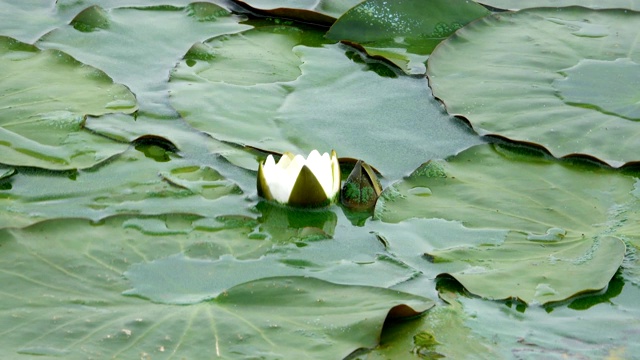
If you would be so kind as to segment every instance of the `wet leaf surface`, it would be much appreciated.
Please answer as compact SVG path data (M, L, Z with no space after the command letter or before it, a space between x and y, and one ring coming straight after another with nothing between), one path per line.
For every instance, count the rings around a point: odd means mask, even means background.
M338 41L345 40L357 43L364 47L369 54L385 57L408 74L424 74L426 70L424 64L428 56L436 45L455 31L471 21L489 14L485 8L473 2L456 0L416 1L401 1L367 0L352 8L339 18L327 33L328 38Z

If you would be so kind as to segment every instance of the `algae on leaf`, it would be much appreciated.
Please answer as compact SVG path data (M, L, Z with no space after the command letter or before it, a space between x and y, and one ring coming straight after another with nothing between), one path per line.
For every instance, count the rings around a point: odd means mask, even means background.
M488 10L472 1L456 0L433 0L429 1L415 0L396 1L378 0L367 0L354 7L340 17L327 33L328 38L338 41L342 40L356 43L362 46L370 55L383 57L395 64L404 71L410 74L424 74L425 70L424 63L435 46L454 32L471 21L489 14Z

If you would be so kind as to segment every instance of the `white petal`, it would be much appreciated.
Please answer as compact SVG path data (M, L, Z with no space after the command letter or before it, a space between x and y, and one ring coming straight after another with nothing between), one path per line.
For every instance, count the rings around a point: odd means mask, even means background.
M327 153L320 155L317 150L313 150L308 156L306 164L318 181L323 189L327 197L330 197L332 191L333 185L333 178L331 164L331 160L329 154Z
M306 159L301 155L294 155L291 153L284 153L278 162L276 163L273 156L269 155L262 166L262 174L265 184L274 200L283 203L287 203L291 197L291 193L298 179L301 169L306 165L322 188L327 198L333 200L340 189L340 183L339 164L334 150L330 155L326 153L321 154L316 150L311 151Z
M275 166L276 164L273 156L272 155L268 155L266 161L265 159L264 167L266 167Z
M283 169L289 166L291 162L294 158L295 157L292 153L288 152L285 152L282 156L278 162L278 166Z
M274 200L283 203L287 202L294 183L295 179L291 180L291 175L287 174L287 169L289 169L292 162L288 156L283 156L277 164L270 154L267 158L263 167L263 174L270 192Z

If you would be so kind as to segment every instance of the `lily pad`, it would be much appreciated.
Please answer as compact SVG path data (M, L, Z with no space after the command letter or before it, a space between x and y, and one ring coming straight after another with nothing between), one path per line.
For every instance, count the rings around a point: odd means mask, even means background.
M334 40L346 40L360 44L372 55L385 57L409 74L424 74L425 70L424 64L428 56L438 43L469 22L489 14L490 12L477 3L461 0L403 1L367 0L354 7L341 16L327 33L327 37Z
M640 288L626 285L621 295L613 299L611 303L600 304L586 311L573 309L565 305L538 307L524 307L515 302L507 302L500 306L476 299L460 297L459 300L467 311L473 314L472 320L464 323L471 329L472 333L490 337L509 344L507 353L520 357L549 358L573 358L586 356L602 358L628 358L637 352L640 347L633 339L637 325L636 320L640 314L634 305L640 293ZM608 334L608 341L602 341L602 333ZM612 280L610 287L615 286Z
M69 25L57 29L42 37L37 43L38 47L59 49L67 52L81 61L104 70L117 81L127 85L137 96L141 105L141 111L147 112L156 117L175 117L175 112L167 103L168 95L166 81L170 70L195 41L201 41L213 36L245 30L250 26L238 24L242 18L215 4L201 2L182 7L171 6L140 8L120 8L105 10L97 6L88 7L75 17ZM171 36L167 35L167 29L171 29Z
M149 149L142 146L137 149L132 148L100 168L61 173L56 176L45 172L22 170L7 180L11 183L10 189L0 189L0 227L29 225L44 219L78 217L87 218L97 221L114 214L124 213L153 215L169 212L182 212L213 216L222 215L227 207L231 204L244 202L238 195L243 194L238 186L225 178L213 168L194 161L180 159L169 151L156 147L157 156L149 156Z
M301 249L290 247L287 251L268 254L258 259L240 260L226 254L217 259L194 259L181 254L177 254L149 262L133 264L124 274L132 282L132 287L124 294L139 296L158 303L175 304L193 304L214 298L236 285L269 277L294 276L304 276L346 285L359 285L387 288L407 280L416 275L411 269L383 256L366 260L360 259L353 260L344 259L344 253L337 251L343 245L332 243L313 243Z
M616 237L605 237L594 239L576 238L545 242L544 247L522 234L511 234L503 246L492 248L459 248L437 251L427 254L435 262L457 262L461 270L449 273L472 293L490 299L498 300L516 298L526 303L542 304L564 300L578 294L604 289L621 265L625 251L625 244ZM566 274L576 274L575 278Z
M386 318L416 316L433 306L433 302L425 298L385 289L359 286L342 286L311 278L293 277L265 278L230 288L210 301L184 306L151 303L145 300L120 294L128 287L122 274L132 262L149 261L163 253L201 247L203 243L225 240L229 234L210 232L208 236L179 236L177 231L160 235L147 235L128 225L132 219L117 216L97 225L84 220L47 221L22 230L0 230L0 242L3 250L0 259L0 278L3 284L3 301L0 307L0 355L9 358L21 355L62 356L66 358L105 357L122 358L139 357L141 353L163 358L168 354L182 358L200 357L205 354L224 357L252 357L261 356L293 358L320 357L341 358L360 348L370 348L376 346ZM173 230L190 228L189 218L166 217ZM45 281L41 274L48 274ZM200 273L204 279L209 275Z
M336 19L352 7L363 0L266 0L233 0L241 6L247 7L252 11L267 15L289 19L293 19L306 22L332 25Z
M84 127L91 131L120 142L133 143L152 134L156 137L160 137L169 141L178 148L182 157L201 164L214 167L225 175L242 172L237 167L247 170L255 170L259 152L253 149L217 140L206 134L195 130L180 118L159 120L141 112L135 115L111 114L99 117L87 117ZM239 180L243 190L255 188L255 179L248 180L246 176L234 176L234 180ZM234 167L228 165L233 163Z
M419 168L410 176L386 189L378 201L375 214L384 221L397 222L415 217L441 219L460 222L470 229L502 229L508 232L504 243L433 249L423 248L429 258L462 283L470 291L485 298L498 299L516 297L526 302L543 303L562 300L584 291L601 289L607 284L622 263L625 252L623 240L638 239L633 224L637 222L637 198L628 196L634 189L636 179L616 171L591 165L585 166L567 164L540 156L523 155L504 148L482 145L468 150L446 161L432 161ZM387 237L388 241L393 245L393 237ZM577 276L566 277L569 272ZM424 267L433 266L425 262Z
M578 6L595 9L627 9L636 11L640 10L640 1L636 0L609 0L605 2L597 0L531 0L524 2L520 0L479 0L478 2L498 9L519 10L529 8L554 7L559 7Z
M535 9L492 15L469 25L441 44L429 58L428 77L435 96L443 101L449 113L466 118L481 135L492 135L541 146L557 157L581 155L597 159L615 167L638 160L639 143L635 141L640 131L638 120L640 95L636 86L640 55L635 29L640 28L640 13L626 10L591 10L579 7L556 9ZM503 56L502 51L505 47L510 49L509 56Z
M127 146L92 134L83 130L85 115L99 115L118 112L131 113L137 109L136 97L125 87L115 83L103 72L79 62L65 53L55 50L41 51L34 47L6 37L0 37L0 67L4 70L0 84L0 104L3 114L0 124L0 163L18 166L26 166L60 170L91 167L123 151Z
M565 103L579 107L595 109L603 113L620 117L626 119L636 121L640 121L640 89L636 86L640 81L640 64L626 58L612 61L602 61L586 59L581 61L573 67L562 71L565 78L554 80L553 86L558 90L558 95Z
M429 97L429 90L425 79L405 76L385 77L368 70L368 63L352 61L347 55L360 59L358 54L352 50L336 44L319 46L319 34L291 27L279 26L252 30L235 35L212 39L202 44L196 44L177 67L170 80L172 103L189 124L219 140L279 152L308 153L314 149L325 151L335 149L339 155L363 159L390 177L404 175L426 158L448 156L482 141L462 124L444 114L440 105ZM245 54L251 52L254 66L247 70L230 68L229 64L246 58Z
M8 36L27 43L33 43L42 35L60 25L64 24L63 20L52 16L51 9L54 5L52 0L48 2L40 1L8 0L0 2L0 22L2 26L0 30L0 35Z
M465 313L464 309L458 302L451 305L436 306L417 321L407 322L384 331L380 343L379 347L357 358L362 360L391 359L434 359L449 358L456 359L485 358L500 359L499 354L489 345L491 341L485 334L472 332L467 324L470 320L470 315Z

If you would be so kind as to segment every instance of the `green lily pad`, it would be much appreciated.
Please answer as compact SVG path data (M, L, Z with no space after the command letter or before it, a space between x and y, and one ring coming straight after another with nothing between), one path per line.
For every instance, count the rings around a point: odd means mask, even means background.
M488 240L487 245L422 247L428 258L462 283L470 291L485 298L498 299L516 297L526 302L544 303L562 300L585 291L602 289L607 284L622 263L625 252L623 240L637 242L638 237L634 227L638 216L638 198L629 195L635 188L636 179L616 171L591 165L585 166L565 164L552 159L520 154L501 147L482 145L468 150L446 161L432 161L423 165L410 176L385 189L376 207L376 216L387 222L398 222L416 217L458 221L468 228L481 230L500 229L508 232L503 244ZM388 235L387 240L393 245L393 237ZM434 266L425 261L423 267ZM576 276L567 278L568 271Z
M628 59L619 59L612 61L603 61L586 59L580 61L577 65L563 71L565 79L555 79L553 85L558 91L558 95L565 103L579 107L596 109L602 113L636 121L640 120L640 89L636 86L640 81L640 64Z
M337 251L344 245L333 243L317 243L313 242L302 249L291 247L284 252L268 254L258 259L240 260L226 254L217 259L194 259L181 254L177 254L149 262L133 264L124 274L131 282L133 287L124 294L143 297L159 303L172 304L193 304L214 298L236 285L268 277L299 276L311 277L340 284L371 286L387 288L407 280L416 275L411 269L383 256L366 260L359 258L354 261L344 259L344 253Z
M42 35L58 26L64 24L63 20L52 16L51 12L52 2L15 0L8 0L0 2L0 24L2 24L0 31L0 35L8 36L27 43L33 43Z
M435 262L458 262L460 270L449 273L470 292L486 298L496 300L516 298L526 303L542 304L564 300L572 296L605 288L622 263L626 245L616 237L605 237L594 239L576 238L545 242L544 247L522 234L511 234L503 246L492 248L460 248L435 251L427 255ZM576 277L568 277L567 274L576 274Z
M428 85L424 79L405 76L383 77L369 70L368 63L351 60L347 55L360 59L354 51L337 44L318 46L320 36L317 32L284 26L278 26L250 30L240 34L211 39L203 44L196 44L172 74L170 83L172 103L189 124L219 140L279 152L308 153L313 149L324 151L335 149L339 155L363 159L382 171L385 176L393 177L405 174L427 158L448 156L482 141L462 124L445 115L437 102L429 97ZM244 61L247 52L252 54L253 68L233 71L229 65L235 61Z
M49 0L45 1L33 0L3 0L0 4L0 35L8 36L30 44L36 42L40 37L57 28L66 26L78 13L91 6L98 5L105 9L124 6L129 7L158 6L158 0L134 0L130 1L114 0ZM188 5L194 0L163 0L161 4L165 6L183 7Z
M581 155L597 159L615 167L638 160L639 143L635 140L640 130L640 123L636 122L640 109L640 93L635 85L640 61L640 52L635 31L640 25L640 13L621 9L596 11L578 7L556 9L534 9L513 13L496 14L469 25L441 44L429 58L428 77L435 96L443 101L449 113L465 117L479 134L492 135L541 146L557 157ZM503 56L502 51L505 47L511 49L508 56Z
M609 0L605 2L594 0L531 0L524 2L520 0L479 0L478 2L498 9L517 10L529 8L554 7L559 7L578 6L595 9L627 9L636 11L640 10L640 1L636 0Z
M3 115L0 124L0 163L59 170L91 167L123 151L126 146L83 131L84 117L88 115L99 115L116 112L131 113L137 109L136 97L124 86L115 83L103 72L83 64L63 52L55 50L41 51L34 47L6 37L0 37L0 66L3 70L3 78L0 84L0 107Z
M0 230L0 244L3 250L0 259L0 278L3 284L3 300L0 306L0 357L11 358L21 355L62 356L69 358L103 357L116 358L129 358L147 354L156 357L164 357L169 354L182 358L198 358L205 354L230 358L264 356L282 358L343 358L357 349L374 347L377 343L386 318L399 318L418 315L433 306L433 302L425 298L387 289L359 286L342 286L311 278L293 277L266 278L232 287L210 301L184 306L158 304L134 297L121 295L128 286L122 275L132 262L151 261L164 253L195 250L202 253L203 244L223 244L233 233L233 228L215 232L179 234L191 228L194 218L175 216L164 217L169 230L162 234L146 234L133 225L137 219L122 217L110 218L101 224L92 224L85 220L61 220L44 222L22 230ZM232 239L232 243L246 244L252 240ZM199 277L208 278L208 274L199 272ZM151 218L139 218L148 222Z
M161 121L144 113L135 115L111 114L99 117L87 117L84 128L120 142L135 143L139 139L151 135L160 137L169 141L177 147L183 157L201 164L221 165L220 161L216 161L216 158L221 156L230 163L238 167L249 170L255 170L259 152L252 149L225 142L219 141L204 133L196 131L181 119L165 119ZM256 185L254 180L251 184L251 189Z
M9 189L0 189L0 227L29 225L44 219L67 217L79 217L98 220L114 214L123 213L152 215L170 212L181 212L212 216L221 215L231 204L244 203L238 195L243 193L238 186L225 178L213 168L200 162L178 158L170 152L158 147L154 151L161 153L160 160L167 158L171 161L158 161L157 157L149 157L144 146L137 149L130 149L99 169L90 169L64 173L53 176L49 173L24 170L8 179L11 185Z
M403 1L367 0L354 7L341 16L327 33L327 37L336 41L346 40L362 45L370 55L385 57L409 74L422 74L426 71L424 64L428 56L438 43L469 22L489 14L488 10L473 2L461 0Z
M213 36L245 30L250 26L238 24L242 18L215 4L201 2L182 7L169 6L141 8L120 8L105 10L97 6L89 7L76 16L69 25L57 29L42 37L37 43L38 47L59 49L67 52L81 61L104 70L117 81L127 85L138 97L142 111L149 113L155 117L175 117L175 112L167 103L168 95L166 81L170 70L195 41L201 41ZM167 29L171 29L171 36L167 35Z
M470 317L459 303L448 306L436 306L417 321L407 322L384 331L380 343L379 347L357 358L362 360L391 359L433 359L450 358L455 359L484 358L501 359L499 355L491 346L491 341L484 334L473 333L466 323Z
M279 17L313 23L324 24L333 24L337 18L353 7L363 0L264 0L233 0L242 6L247 7L252 11L272 16Z
M640 293L640 288L633 286L625 286L621 295L615 298L609 303L603 303L595 306L586 311L573 309L564 304L540 307L527 307L515 301L507 301L498 305L480 299L461 296L457 298L468 317L464 323L466 330L470 332L470 336L484 340L484 344L496 350L495 341L505 345L500 353L505 358L519 357L526 358L573 358L585 356L600 358L631 358L640 348L633 338L637 324L636 320L640 314L635 304ZM608 340L603 339L602 333L607 333ZM577 299L585 299L591 296L584 296ZM609 286L614 286L615 278ZM427 315L432 315L433 309Z

